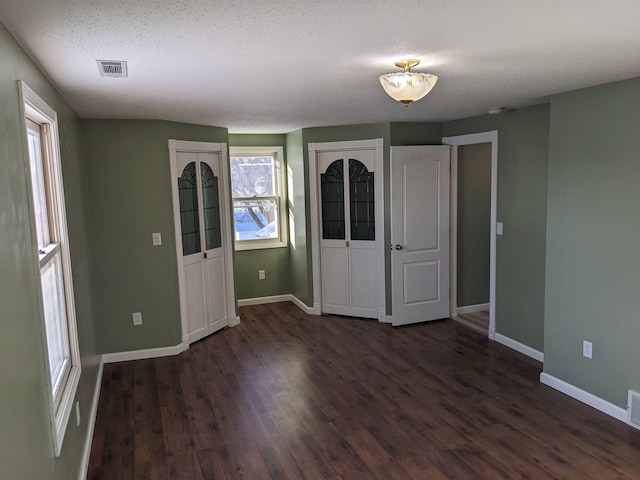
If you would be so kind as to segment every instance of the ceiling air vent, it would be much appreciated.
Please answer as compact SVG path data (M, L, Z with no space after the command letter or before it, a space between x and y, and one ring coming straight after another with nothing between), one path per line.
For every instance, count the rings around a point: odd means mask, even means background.
M99 68L100 74L103 77L120 78L124 78L128 77L127 65L127 61L100 60L96 60Z

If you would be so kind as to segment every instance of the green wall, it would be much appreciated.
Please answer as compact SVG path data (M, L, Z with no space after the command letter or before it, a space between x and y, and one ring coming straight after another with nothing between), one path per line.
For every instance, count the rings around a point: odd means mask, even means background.
M281 295L290 293L290 258L289 248L285 247L277 248L235 251L234 268L236 295L239 300L244 299ZM229 134L229 147L246 146L280 146L284 148L285 166L285 173L287 172L286 166L287 160L286 135L268 134L251 135L247 134ZM265 270L265 280L258 280L258 270ZM288 180L285 174L285 182ZM289 203L285 200L285 206ZM287 188L286 183L283 188Z
M0 379L3 386L0 391L0 479L70 479L78 477L86 439L89 413L92 407L99 362L94 342L94 329L90 289L90 267L85 208L88 190L78 143L79 136L78 119L71 109L0 23L0 160ZM53 440L48 410L47 391L48 376L41 330L42 321L36 299L40 288L37 279L37 257L32 241L34 228L27 187L28 171L24 135L24 125L18 92L18 80L23 80L57 112L65 195L82 371L75 402L79 400L83 421L77 428L73 415L69 422L60 457L54 457Z
M547 166L549 123L549 106L545 104L504 113L500 115L486 115L444 123L444 136L450 136L498 130L498 221L504 223L504 234L497 237L496 294L496 331L501 334L540 351L544 349L545 253L546 244L547 184Z
M457 307L489 303L490 267L491 185L491 143L463 145L458 147L457 180Z
M306 173L302 130L297 130L286 135L287 162L288 206L290 243L289 247L290 257L290 288L293 295L307 305L312 306L313 302L311 290L311 285L308 281L308 274L311 269L311 265L308 261L307 222L306 206L308 203L305 186L306 182Z
M625 409L628 389L640 390L640 293L640 87L640 78L557 95L551 98L551 122L549 164L546 281L545 356L544 371ZM593 342L593 359L582 358L582 340Z
M92 289L95 311L97 344L101 353L128 351L177 345L181 342L181 327L168 143L169 139L226 143L228 139L227 130L223 128L149 120L82 120L83 153L86 159L88 183L90 187L89 201L92 265ZM131 313L142 311L143 325L133 327ZM151 236L154 231L162 233L162 246L152 246Z

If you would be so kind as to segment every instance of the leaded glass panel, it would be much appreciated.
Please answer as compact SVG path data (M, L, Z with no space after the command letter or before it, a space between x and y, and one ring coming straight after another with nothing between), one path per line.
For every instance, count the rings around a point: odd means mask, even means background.
M195 162L190 162L183 170L182 174L178 179L182 242L183 250L183 256L190 255L201 251L198 202L197 193L197 188L196 167Z
M339 159L330 164L325 173L321 174L321 195L322 217L322 231L323 239L345 239L345 217L343 160Z
M219 207L218 178L214 174L210 166L205 163L201 163L201 174L203 205L204 228L206 249L208 250L221 247L220 209Z
M365 165L357 159L349 159L349 178L350 200L350 224L351 240L375 240L375 223L374 172L369 172Z

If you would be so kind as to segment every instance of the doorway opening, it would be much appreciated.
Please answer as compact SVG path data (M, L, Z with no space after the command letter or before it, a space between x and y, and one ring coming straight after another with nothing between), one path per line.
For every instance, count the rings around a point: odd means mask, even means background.
M491 339L495 338L496 258L497 212L497 184L498 138L497 131L443 138L443 144L452 145L451 160L451 274L450 283L451 309L450 316L485 334Z

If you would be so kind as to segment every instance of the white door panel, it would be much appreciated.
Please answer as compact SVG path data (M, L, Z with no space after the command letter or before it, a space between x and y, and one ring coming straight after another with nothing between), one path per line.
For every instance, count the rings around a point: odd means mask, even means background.
M401 325L444 318L449 315L449 182L450 154L448 146L391 147L392 193L392 277L393 325Z
M377 288L378 284L376 255L375 242L356 242L351 242L349 264L350 275L351 311L351 315L369 318L376 318L377 314L378 292ZM371 247L355 247L354 244L364 244L366 243L375 244Z
M373 318L378 318L379 292L378 257L383 239L371 234L376 220L367 199L373 199L373 210L383 208L381 195L374 193L381 190L382 171L376 171L376 149L320 151L316 155L318 187L320 194L319 210L320 224L320 264L322 292L322 312ZM351 172L351 162L355 168Z
M324 242L337 244L334 246L327 245L322 248L322 271L323 311L329 313L345 315L349 315L349 293L348 289L349 275L348 250L344 247L345 241Z
M204 152L187 152L177 151L175 156L178 179L178 203L180 218L176 227L181 234L182 251L182 264L185 289L187 338L190 344L228 325L225 249L226 234L220 206L224 205L220 159L220 153Z
M204 337L208 332L205 300L204 279L203 271L201 262L186 264L184 269L187 292L186 298L188 306L189 341L192 342Z

